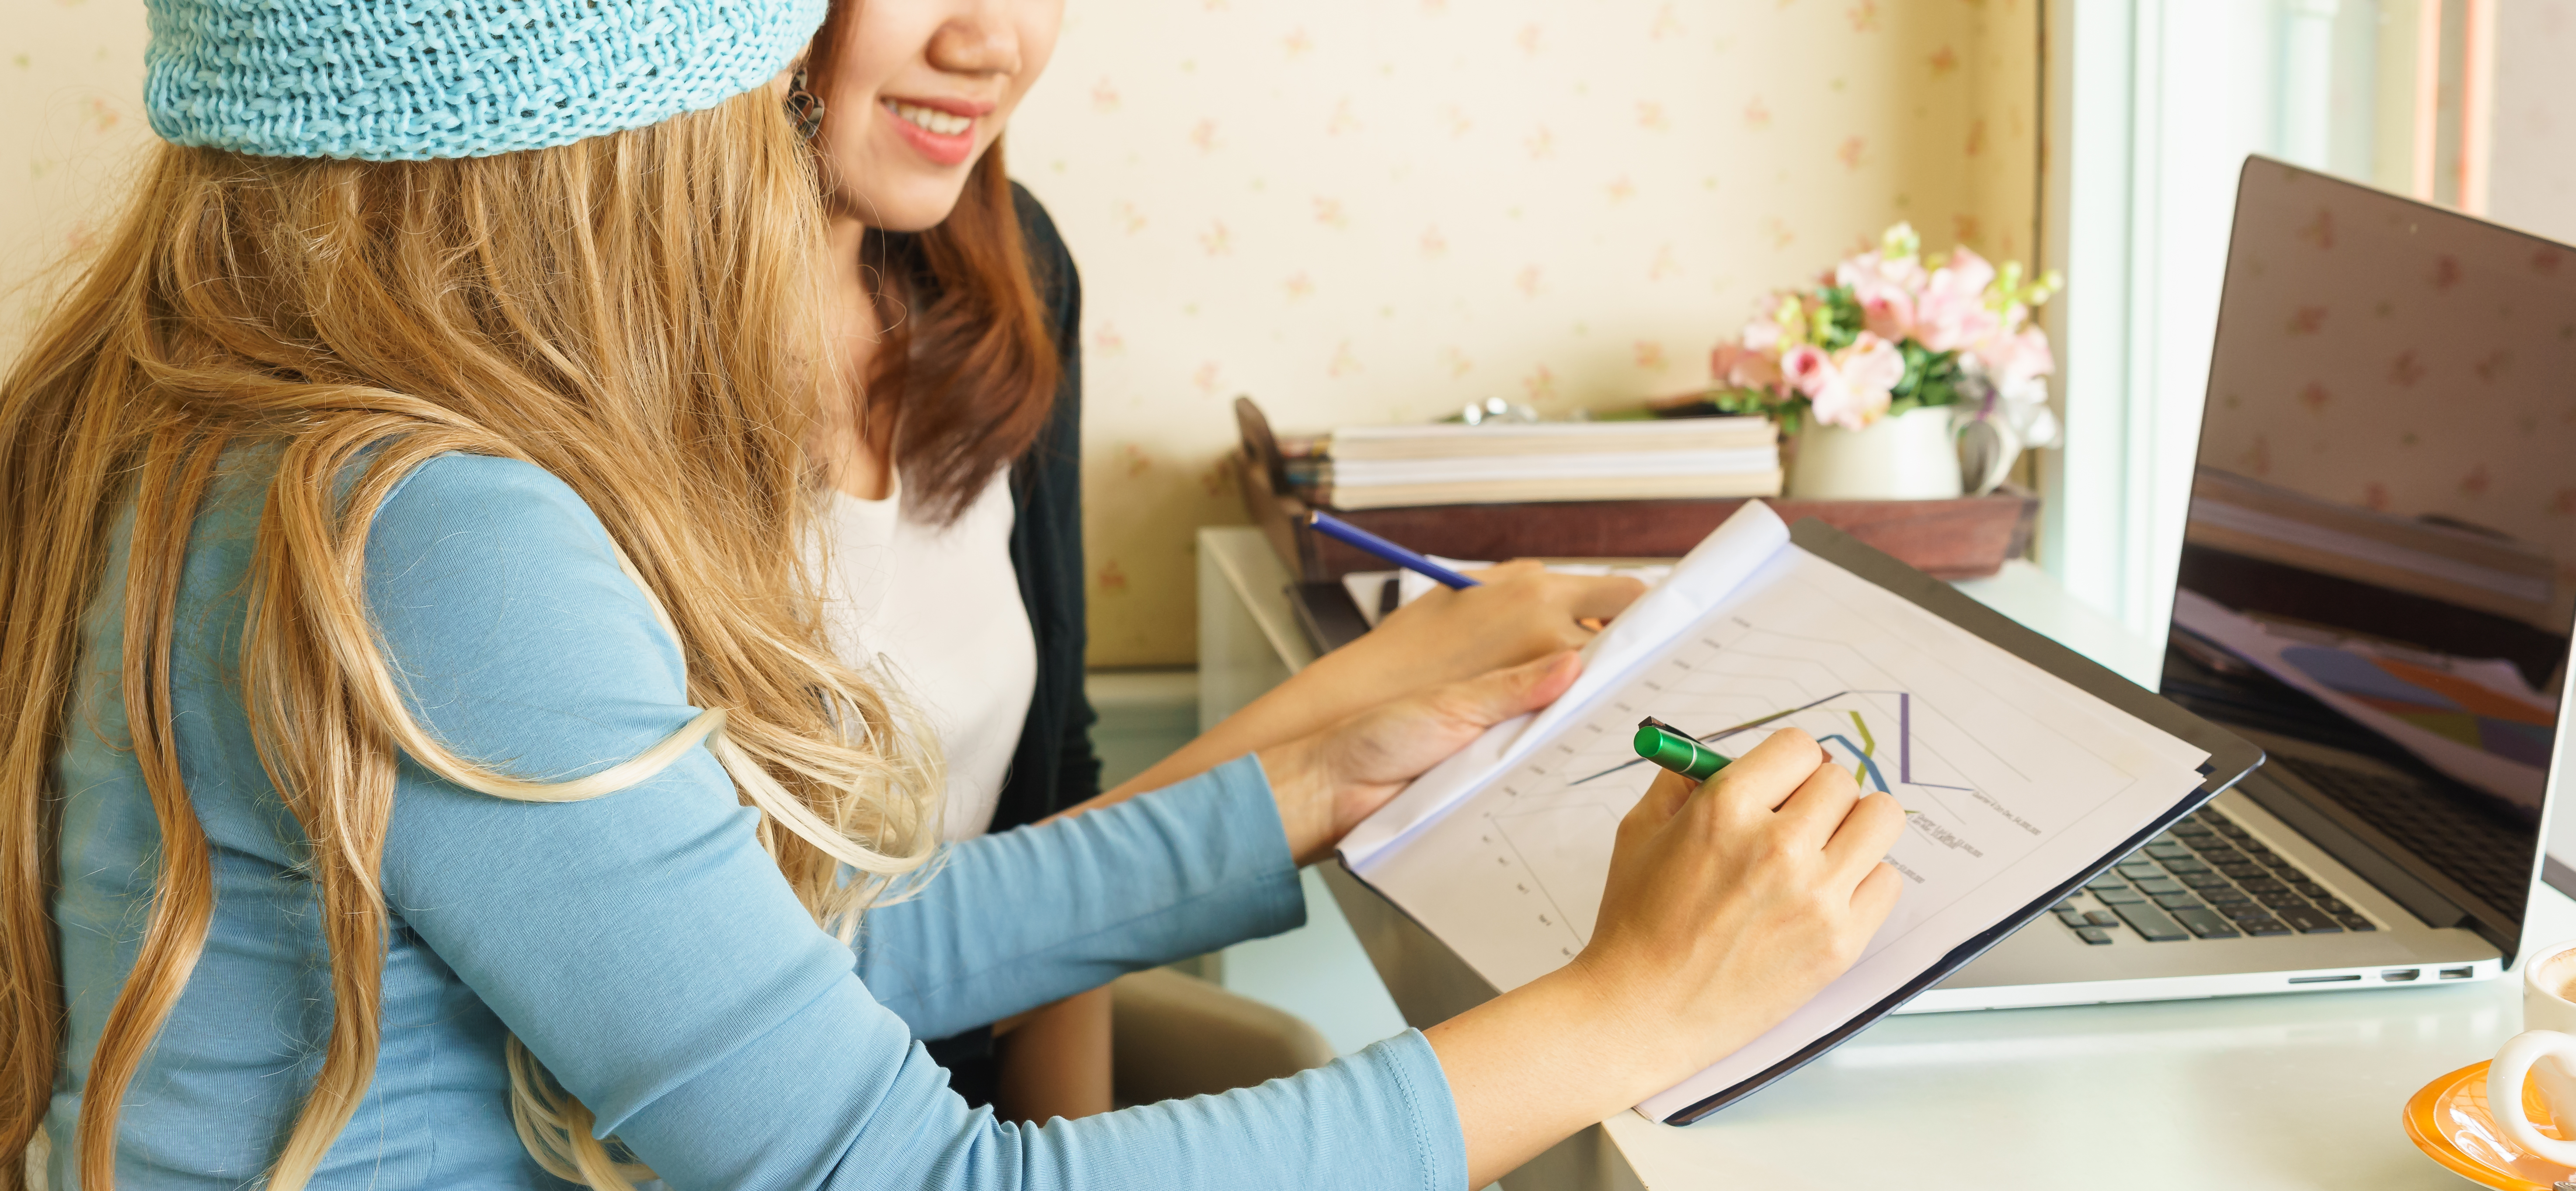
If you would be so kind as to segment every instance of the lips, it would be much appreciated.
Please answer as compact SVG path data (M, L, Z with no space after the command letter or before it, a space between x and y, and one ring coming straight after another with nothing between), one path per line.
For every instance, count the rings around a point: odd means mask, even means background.
M958 101L886 98L879 101L897 134L930 161L943 166L961 165L973 156L976 141L975 128L979 118L991 110L991 104L971 104Z

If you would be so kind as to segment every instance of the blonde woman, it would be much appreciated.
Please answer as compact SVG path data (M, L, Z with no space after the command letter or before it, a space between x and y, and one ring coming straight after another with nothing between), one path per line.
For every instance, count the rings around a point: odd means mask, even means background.
M932 851L937 770L882 699L832 659L794 559L815 398L808 262L818 233L801 143L767 85L820 16L805 0L155 1L146 101L165 139L122 223L0 388L0 1155L43 1137L52 1188L623 1187L655 1173L675 1187L1469 1187L1743 1043L1847 965L1895 895L1882 853L1901 816L1786 732L1698 791L1658 784L1624 826L1595 939L1576 964L1443 1025L1258 1089L1025 1129L966 1108L907 1031L995 1020L1139 967L1285 926L1298 907L1294 868L1484 726L1547 701L1574 677L1570 654L1437 689L1090 815Z

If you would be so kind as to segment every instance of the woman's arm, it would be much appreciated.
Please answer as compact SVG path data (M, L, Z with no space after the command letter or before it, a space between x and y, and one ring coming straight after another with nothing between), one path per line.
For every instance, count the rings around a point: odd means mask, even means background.
M963 842L944 851L939 869L916 898L870 911L859 941L859 973L876 999L903 1018L920 1037L936 1038L1025 1011L1138 970L1302 925L1305 909L1277 803L1257 761L1243 757L1186 783L1105 811Z
M1517 561L1478 573L1479 588L1434 591L1399 609L1363 638L1329 653L1150 768L1071 812L1107 805L1194 775L1230 758L1294 740L1385 702L1502 668L1520 665L1583 643L1593 632L1581 622L1612 618L1645 590L1634 578L1554 575L1535 562Z
M619 794L559 805L513 802L464 791L404 765L383 867L388 904L452 974L615 1134L675 1186L998 1188L1151 1185L1164 1188L1417 1187L1450 1191L1464 1184L1463 1149L1435 1056L1413 1033L1290 1082L1218 1101L1156 1107L1032 1130L966 1108L899 1018L854 974L851 952L813 924L756 840L753 815L703 748ZM450 456L423 467L382 510L369 545L369 598L426 726L461 752L528 776L573 776L631 757L691 719L679 658L579 499L537 468L502 460ZM1135 872L1173 865L1190 914L1142 899L1081 903L1110 920L1056 919L1070 951L1102 945L1076 936L1127 931L1203 950L1206 918L1240 931L1247 901L1280 922L1294 914L1295 884L1276 802L1251 764L1021 842L1016 860L1058 876L1030 903L988 906L995 925L1053 912L1064 891L1098 884L1088 863ZM974 898L975 882L932 877L927 897ZM1117 839L1156 838L1160 852L1112 858ZM1228 853L1226 840L1261 836L1233 822L1263 824L1258 855Z
M849 951L813 925L754 838L753 817L703 748L632 789L580 803L522 804L466 792L405 766L383 867L389 904L446 965L600 1121L674 1185L800 1187L1458 1187L1482 1182L1567 1133L1685 1075L1766 1028L1847 963L1893 893L1874 865L1902 821L1885 795L1862 799L1810 739L1783 732L1696 794L1660 784L1623 826L1594 942L1578 963L1443 1026L1436 1043L1410 1032L1322 1069L1253 1089L1025 1130L967 1110L897 1017L853 973ZM567 488L527 464L454 456L424 466L380 514L369 549L369 597L426 725L461 751L525 775L575 775L629 758L689 719L677 654L613 559L604 532ZM1277 785L1254 788L1213 776L1112 812L1024 834L1033 867L1079 869L1049 841L1107 840L1135 824L1170 838L1139 862L1179 864L1229 832L1197 815L1276 816L1268 874L1320 852L1403 783L1516 705L1552 695L1572 674L1558 659L1386 706L1262 756ZM1184 911L1146 923L1194 947ZM1210 871L1217 903L1242 874Z
M1319 859L1355 824L1409 780L1497 723L1547 704L1572 682L1578 670L1571 652L1397 701L1341 730L1231 761L1182 784L1091 813L964 842L945 853L942 871L920 898L872 912L862 944L860 972L875 996L926 1037L937 1037L1040 1005L1132 971L1301 925L1305 914L1295 868Z

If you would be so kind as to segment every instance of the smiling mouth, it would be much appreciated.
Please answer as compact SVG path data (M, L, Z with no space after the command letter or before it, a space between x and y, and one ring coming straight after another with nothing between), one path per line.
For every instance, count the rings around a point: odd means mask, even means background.
M974 123L972 118L897 100L883 100L883 106L894 116L936 136L955 136L964 134Z

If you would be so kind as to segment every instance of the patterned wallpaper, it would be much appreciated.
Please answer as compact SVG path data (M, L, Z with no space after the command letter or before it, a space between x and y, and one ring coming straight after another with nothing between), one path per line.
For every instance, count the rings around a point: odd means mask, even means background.
M2576 244L2576 103L2565 84L2566 63L2576 58L2576 0L2515 0L2498 8L2495 77L2495 125L2490 178L2490 212L2497 221Z
M1055 63L1021 111L1011 138L1012 170L1049 203L1084 269L1093 663L1107 666L1186 664L1194 660L1192 530L1243 517L1222 461L1234 437L1227 402L1249 392L1286 428L1419 419L1495 394L1560 411L1687 390L1704 382L1706 351L1767 289L1803 278L1901 217L1938 249L1961 239L1995 258L2029 255L2035 221L2037 0L1607 0L1575 7L1524 0L1121 0L1072 0ZM31 273L88 234L145 133L138 108L143 14L135 0L22 0L0 42L0 285L0 349L20 332Z
M2037 0L1609 0L1577 6L1521 0L1139 0L1074 4L1054 64L1015 119L1012 171L1049 204L1084 270L1088 534L1094 665L1186 664L1194 659L1192 529L1243 518L1224 459L1234 437L1228 402L1252 394L1283 429L1422 419L1495 394L1557 412L1688 390L1705 383L1707 351L1768 288L1803 279L1898 219L1910 219L1935 249L1963 240L1997 259L2030 254L2034 223Z
M150 136L140 109L145 14L140 0L18 0L0 33L0 230L0 355L11 353L25 332L30 303L40 300L53 265L89 242L97 229L94 220L114 214L123 178Z

